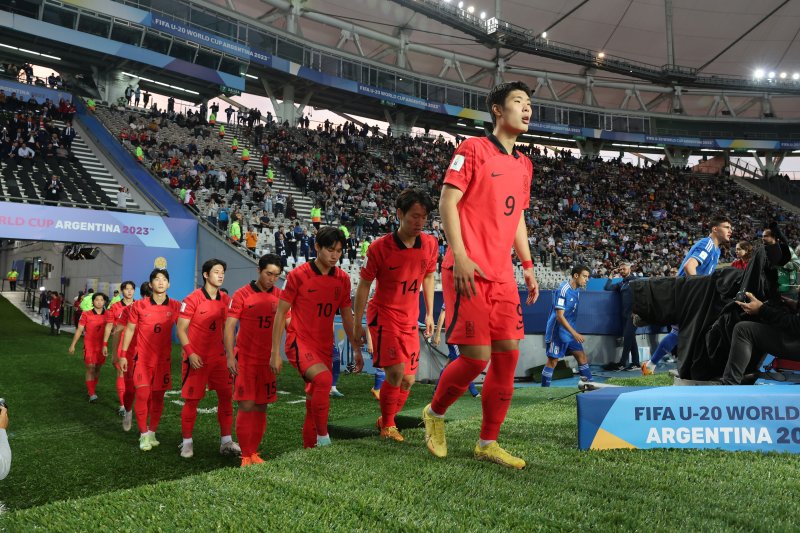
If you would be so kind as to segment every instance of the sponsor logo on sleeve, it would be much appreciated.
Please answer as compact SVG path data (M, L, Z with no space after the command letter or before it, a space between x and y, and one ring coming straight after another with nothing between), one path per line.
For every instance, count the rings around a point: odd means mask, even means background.
M454 156L449 169L459 173L465 161L465 157L460 154Z

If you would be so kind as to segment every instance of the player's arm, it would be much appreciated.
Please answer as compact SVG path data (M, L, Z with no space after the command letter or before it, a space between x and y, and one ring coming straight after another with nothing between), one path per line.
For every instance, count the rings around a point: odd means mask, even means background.
M460 218L457 207L464 194L460 189L445 183L440 199L439 208L442 220L442 225L454 258L454 280L456 292L468 298L477 294L474 279L475 273L485 276L478 266L467 255L461 231Z
M85 329L83 325L78 325L77 327L71 343L68 349L70 354L74 354L76 345L82 334Z
M114 326L114 322L107 322L105 326L103 337L103 341L102 352L106 358L108 354L108 342L113 332ZM113 362L116 362L116 354L113 359Z
M441 339L440 335L444 324L446 310L442 309L439 315L433 340L434 345L439 346Z
M577 342L582 343L585 341L584 337L573 328L569 323L565 317L563 309L556 309L556 316L557 320L561 326L565 329L574 337Z
M691 256L684 265L684 271L686 275L691 276L695 276L697 269L700 265L699 261L695 258Z
M283 299L279 300L278 308L275 315L273 327L272 346L270 361L270 366L272 370L276 375L281 371L282 361L280 354L280 346L283 334L286 324L286 316L291 308L291 304Z
M514 248L517 256L523 264L530 264L527 268L523 267L523 274L528 292L528 296L526 300L527 305L535 303L539 296L539 290L532 262L527 230L524 218L524 212L520 217L514 240Z
M354 319L352 309L350 306L340 308L340 313L341 315L343 328L350 342L354 348L353 352L354 356L354 372L359 373L363 368L364 364L363 357L361 353L360 346L356 349L357 345L353 334L354 328Z
M193 346L191 346L188 334L188 330L190 322L190 319L183 317L179 317L177 323L177 335L183 350L187 355L187 359L192 369L198 369L203 367L202 359L197 354Z
M360 352L361 347L366 341L366 335L362 323L363 318L372 282L362 279L358 283L355 295L354 310L353 341L354 339L353 348L355 352Z
M230 372L234 376L238 374L237 362L234 353L234 348L235 332L236 326L239 322L238 318L232 317L227 317L224 328L224 335L223 339L227 358L227 365Z
M435 327L433 317L434 293L435 287L434 272L429 272L423 279L422 285L423 287L423 295L426 309L425 324L425 337L429 339L433 336Z
M122 349L119 360L119 364L120 368L123 372L127 371L128 362L127 361L127 351L132 341L134 334L135 334L136 324L129 321L125 328L124 333L122 339Z

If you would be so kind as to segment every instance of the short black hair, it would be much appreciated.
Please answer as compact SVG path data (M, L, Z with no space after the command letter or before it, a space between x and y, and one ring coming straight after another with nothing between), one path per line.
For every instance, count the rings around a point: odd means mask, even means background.
M332 226L324 226L319 229L317 234L316 243L318 245L322 248L328 248L334 246L337 241L344 247L347 240L342 230Z
M578 264L573 267L571 271L571 276L578 274L579 276L582 272L586 271L587 272L592 272L591 271L588 266L582 264Z
M95 299L99 297L102 297L104 301L104 303L107 303L109 299L108 299L107 295L101 292L97 292L92 295L92 301L93 303Z
M283 271L283 267L281 257L276 254L265 254L260 257L258 265L258 270L260 271L265 269L269 265L273 265L278 266Z
M732 222L729 217L719 214L717 214L710 219L709 226L709 230L724 223L732 224Z
M169 272L164 268L156 268L151 271L149 278L149 282L152 283L155 278L158 274L160 274L164 275L168 282L169 280L170 282Z
M426 214L430 214L433 209L433 202L429 195L423 190L415 188L405 188L398 196L395 203L395 207L403 213L407 213L412 208L414 204L418 203L426 210Z
M491 117L493 124L496 124L496 118L493 113L492 109L494 105L498 105L504 107L506 99L511 92L517 90L525 92L530 98L531 94L531 90L528 85L521 81L513 81L499 84L492 88L486 99L487 109Z
M146 298L152 296L152 289L150 283L151 282L146 281L141 284L140 289L140 295L142 298Z
M220 264L223 268L223 271L226 271L227 265L225 261L216 258L212 258L204 262L202 266L202 274L209 274L211 269Z
M91 287L90 286L87 290L87 295L94 292L94 289Z
M129 284L135 291L136 285L133 281L132 281L125 281L121 283L120 288L122 290L124 290Z

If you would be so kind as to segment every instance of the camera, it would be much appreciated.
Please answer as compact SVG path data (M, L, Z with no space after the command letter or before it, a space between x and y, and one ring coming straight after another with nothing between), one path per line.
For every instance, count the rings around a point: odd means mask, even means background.
M745 303L749 302L749 297L747 296L745 291L739 291L734 298L734 301L739 302Z

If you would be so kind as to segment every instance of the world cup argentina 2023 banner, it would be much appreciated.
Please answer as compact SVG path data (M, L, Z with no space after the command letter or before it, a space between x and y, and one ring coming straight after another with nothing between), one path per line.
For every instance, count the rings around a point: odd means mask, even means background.
M723 449L727 450L800 453L800 386L678 386L672 387L642 388L614 387L585 393L578 396L578 421L579 445L580 449L669 448Z

